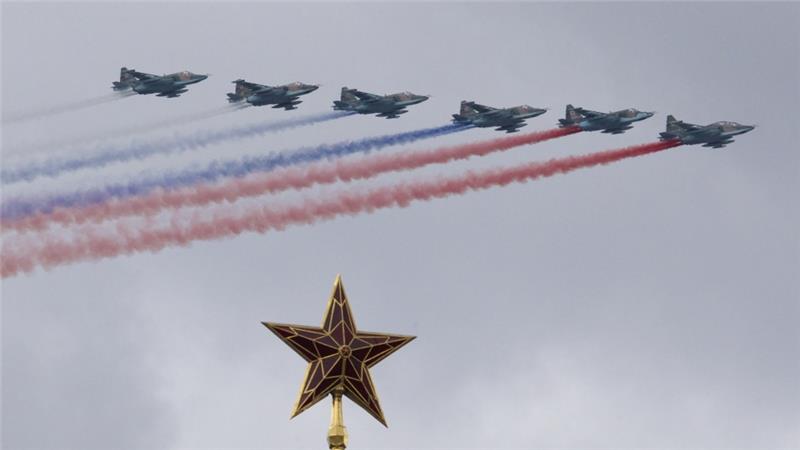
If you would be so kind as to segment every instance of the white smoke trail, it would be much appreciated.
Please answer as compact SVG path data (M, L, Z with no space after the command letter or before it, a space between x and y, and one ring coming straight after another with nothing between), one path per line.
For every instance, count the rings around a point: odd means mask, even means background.
M131 96L136 94L132 92L116 93L116 92L99 96L67 103L58 104L10 114L2 119L2 124L8 124L36 119L86 108L114 101Z
M79 146L85 146L141 134L184 125L218 116L243 109L250 105L227 105L224 106L180 116L175 118L149 122L125 128L76 137L71 139L54 140L4 149L4 153L11 154L21 154L28 155L48 150L48 154L55 149L55 153L60 153L66 150L71 150Z

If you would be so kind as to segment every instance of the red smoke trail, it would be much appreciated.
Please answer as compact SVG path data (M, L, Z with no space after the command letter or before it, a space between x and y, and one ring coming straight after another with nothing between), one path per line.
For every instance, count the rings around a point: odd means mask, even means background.
M577 127L568 127L493 139L480 142L440 148L425 151L388 154L375 154L356 160L340 160L309 166L292 167L273 172L235 179L218 184L189 187L172 191L159 190L148 195L77 208L60 208L50 213L40 213L20 219L6 221L3 225L5 229L21 231L43 230L51 223L67 225L97 222L128 215L152 215L162 210L220 202L232 202L240 198L277 192L288 189L299 189L318 184L369 178L385 172L415 169L427 165L478 156L569 135L582 131Z
M534 163L509 168L467 173L461 176L427 181L402 183L373 189L366 192L344 192L324 200L310 199L296 205L254 208L239 212L232 208L213 214L212 220L194 221L192 217L174 217L168 227L132 229L118 223L115 235L93 227L86 227L70 242L48 234L18 243L3 243L3 259L0 265L0 275L6 277L30 271L36 266L51 267L68 263L147 251L154 252L170 246L185 246L194 241L235 236L247 231L263 232L282 229L291 224L310 224L344 215L352 215L392 207L407 207L412 201L422 201L462 194L468 191L508 185L513 182L522 182L656 152L680 145L679 141L663 141L613 150Z

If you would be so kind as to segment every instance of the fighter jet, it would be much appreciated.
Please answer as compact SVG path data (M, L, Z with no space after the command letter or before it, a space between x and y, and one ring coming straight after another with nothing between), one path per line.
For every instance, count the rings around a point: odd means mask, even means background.
M361 114L375 114L379 117L384 117L388 119L393 119L407 112L406 107L420 103L428 99L429 96L414 94L410 92L406 92L384 95L378 95L344 87L341 89L341 95L340 100L334 102L333 110L351 111Z
M632 128L634 122L644 120L653 116L654 112L639 111L631 108L607 113L593 111L582 108L575 108L571 105L566 105L566 119L559 119L560 126L565 127L578 126L584 131L593 131L602 130L603 133L616 134L620 134Z
M123 68L121 70L120 82L113 82L113 89L118 91L130 88L135 92L139 94L156 94L156 96L174 98L187 91L187 86L204 80L209 77L207 75L195 74L188 71L183 71L166 75L154 75L136 71L132 69Z
M254 106L260 106L274 104L273 108L283 108L286 110L294 110L301 101L297 97L304 95L317 90L320 86L306 84L299 82L294 82L289 84L278 86L271 86L248 82L242 79L232 82L236 85L234 93L227 93L228 101L232 103L244 101Z
M524 121L529 118L535 117L545 113L547 109L536 108L526 105L499 109L483 105L470 101L461 101L460 114L453 114L453 123L460 123L469 124L479 127L497 127L496 130L512 133L527 125Z
M743 125L735 122L725 121L716 122L705 126L692 124L677 120L674 116L668 115L666 123L666 131L659 134L662 140L670 140L677 139L686 145L702 144L703 147L717 148L721 148L733 141L733 137L742 134L746 133L754 129L755 125Z

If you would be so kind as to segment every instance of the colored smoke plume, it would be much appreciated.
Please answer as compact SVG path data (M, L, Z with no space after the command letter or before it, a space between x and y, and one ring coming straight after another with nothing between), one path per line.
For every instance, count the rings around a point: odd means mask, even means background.
M423 181L401 183L360 192L343 192L324 199L308 199L295 205L267 206L240 211L231 207L212 212L211 219L193 220L192 216L173 218L168 226L135 228L118 224L114 233L86 225L71 241L53 235L41 235L35 239L7 240L3 242L3 259L0 265L0 275L6 277L33 270L37 266L48 268L73 262L90 260L148 251L155 252L167 247L188 245L193 242L235 236L248 231L261 233L273 230L281 230L290 225L311 224L345 215L371 213L379 209L394 207L406 207L415 201L422 201L462 194L466 192L528 181L656 152L680 145L679 141L664 141L607 151L526 164L515 167L466 173L460 176Z
M12 113L7 116L4 116L2 122L6 124L31 120L86 108L118 100L128 97L135 94L127 92L125 93L112 93L99 96L62 104L52 105L22 112Z
M271 171L275 169L358 153L364 153L395 145L405 144L468 129L468 126L457 124L448 125L331 144L325 144L313 147L304 147L293 151L275 152L263 156L249 157L232 161L215 161L202 168L191 168L176 172L141 177L129 182L107 185L103 187L63 194L58 194L29 199L12 198L4 202L0 208L0 218L4 221L21 218L37 213L48 213L57 208L79 207L102 203L115 199L144 195L157 189L170 190L202 183L210 183L226 177L243 177L250 174Z
M498 138L490 140L422 151L370 155L358 160L341 160L304 167L299 166L227 181L220 184L208 184L171 191L157 190L145 196L79 208L68 208L58 209L48 214L38 214L21 219L4 222L4 229L22 231L42 230L52 223L64 225L80 224L91 221L98 222L128 215L150 215L165 209L174 209L187 206L199 206L215 202L234 201L240 198L278 192L283 190L305 188L313 185L369 178L386 172L415 169L427 165L447 162L496 152L560 137L579 132L580 127L562 128Z
M159 139L154 141L134 142L124 146L107 146L91 155L63 159L53 158L43 162L31 163L15 169L3 169L0 173L0 180L5 184L23 181L30 181L43 176L54 177L63 173L88 168L100 168L109 164L134 160L139 160L158 154L168 154L193 150L229 140L242 139L302 126L307 126L347 116L352 113L334 111L278 121L236 126L227 129L212 131L203 130L192 134ZM221 110L227 112L241 109L228 106ZM220 115L219 110L213 115Z
M135 134L141 134L159 130L165 128L171 128L188 124L243 109L245 105L227 105L206 110L197 111L169 118L163 118L158 120L135 124L129 127L107 130L92 134L71 138L40 142L7 149L9 154L23 154L28 157L33 153L56 150L67 151L78 145L85 147L90 145L96 148L92 153L98 153L116 148L125 148L121 146L99 145L100 142L128 137ZM6 176L0 171L0 179L5 182ZM26 179L24 176L17 179ZM8 182L13 182L11 177ZM15 159L23 158L19 156Z

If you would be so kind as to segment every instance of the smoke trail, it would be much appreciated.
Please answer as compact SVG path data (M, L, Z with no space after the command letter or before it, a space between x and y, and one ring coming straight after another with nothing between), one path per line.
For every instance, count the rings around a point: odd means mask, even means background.
M127 92L125 93L112 93L77 101L44 107L38 109L15 113L3 118L3 124L25 121L82 109L125 98L136 94Z
M244 109L244 105L228 105L207 110L193 113L169 119L146 123L130 127L113 130L103 133L79 137L73 139L43 142L35 144L4 149L5 153L11 154L22 153L28 155L32 153L55 148L65 148L96 143L101 141L121 138L132 135L155 131L165 128L175 127L210 118L242 109ZM6 178L0 171L0 179Z
M231 202L243 197L273 193L288 189L299 189L319 184L368 178L385 172L415 169L427 165L447 162L491 153L569 135L582 131L577 126L523 134L484 141L422 151L371 155L358 160L339 160L333 163L325 163L304 167L292 167L264 174L258 174L240 179L233 179L220 184L208 184L171 191L157 190L148 195L81 208L57 209L49 214L38 214L14 221L8 221L3 224L6 230L27 231L41 230L53 223L64 225L82 224L90 221L97 222L128 215L152 215L165 208L174 209L187 206L201 206L209 203L226 201Z
M470 127L459 124L450 124L443 126L331 144L303 148L290 152L276 152L263 156L245 158L241 160L222 162L216 161L201 169L187 169L157 176L143 177L127 183L112 184L104 187L35 199L13 199L6 202L0 208L0 217L3 221L21 218L37 213L50 213L56 208L78 207L101 203L111 200L144 195L158 188L173 190L180 187L215 181L225 177L243 177L249 174L269 171L282 167L317 161L322 159L339 157L355 153L363 153L393 145L403 144L468 129Z
M15 169L0 171L0 181L5 184L21 181L29 181L42 176L54 177L65 172L88 168L98 168L113 163L146 158L155 154L166 154L185 151L203 147L231 139L241 139L295 127L310 125L343 117L353 113L347 112L333 111L279 121L253 124L215 131L203 131L188 135L172 137L150 142L134 142L124 147L110 146L103 149L93 155L61 160L52 159L41 163L35 163ZM234 111L229 106L224 111Z
M392 207L408 207L412 201L426 201L509 184L528 181L656 152L681 145L678 140L646 144L620 149L563 158L509 168L467 173L461 176L424 181L403 183L377 188L363 192L343 192L325 199L307 199L300 204L274 207L267 206L240 211L236 208L226 208L213 214L211 219L202 221L190 216L173 218L168 226L158 228L145 226L137 230L118 224L116 233L105 233L96 227L84 227L71 242L54 235L46 235L19 244L3 242L3 260L0 266L0 276L6 277L33 270L37 266L48 268L67 263L149 251L154 252L170 246L185 246L194 241L215 239L233 236L249 231L264 233L270 230L281 230L292 224L311 224L345 215L354 215Z

